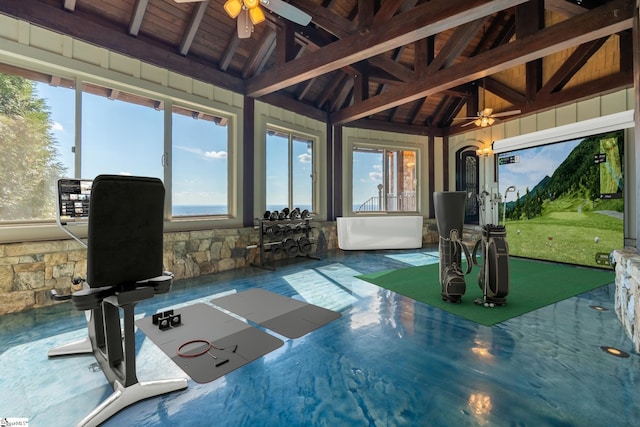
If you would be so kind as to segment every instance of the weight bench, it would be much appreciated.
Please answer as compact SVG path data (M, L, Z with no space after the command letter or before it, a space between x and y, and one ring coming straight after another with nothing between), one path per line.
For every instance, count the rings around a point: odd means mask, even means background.
M122 409L141 400L185 388L188 384L186 378L139 382L136 375L134 314L135 305L139 302L170 291L173 280L172 274L163 271L163 212L165 191L162 182L155 178L108 175L99 175L94 181L65 179L58 182L58 224L82 244L85 243L66 227L72 222L88 217L87 258L87 274L81 290L62 296L52 291L53 300L71 300L77 310L86 310L88 321L88 338L52 349L48 353L49 357L93 353L114 391L105 401L79 422L77 426L92 426L100 424ZM121 325L120 309L123 313L123 321Z

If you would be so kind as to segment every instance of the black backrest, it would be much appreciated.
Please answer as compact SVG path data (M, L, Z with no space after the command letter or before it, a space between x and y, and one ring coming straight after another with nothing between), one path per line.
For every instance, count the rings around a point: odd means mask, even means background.
M142 280L162 275L163 267L163 211L165 190L162 181L156 178L113 175L100 175L93 180L88 228L87 282L90 287L99 287L130 284Z

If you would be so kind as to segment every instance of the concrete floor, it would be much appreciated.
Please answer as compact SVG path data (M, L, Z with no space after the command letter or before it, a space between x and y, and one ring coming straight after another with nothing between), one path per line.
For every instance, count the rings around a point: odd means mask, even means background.
M187 389L133 404L107 421L106 426L573 426L636 425L640 417L640 355L634 352L613 310L614 292L613 283L488 328L354 278L359 274L434 262L434 247L412 251L332 252L320 260L302 259L280 265L275 272L253 268L175 282L172 292L138 304L137 317L148 316L161 310L210 301L215 296L257 287L341 312L342 317L302 337L292 340L278 335L285 345L214 381L202 385L190 379ZM85 317L68 303L53 307L0 317L0 417L28 419L30 426L71 426L111 394L111 388L92 356L47 359L47 349L85 336ZM138 377L142 381L187 375L140 331L136 332ZM628 358L616 358L602 351L600 346L613 346L631 354ZM437 278L425 278L425 285L438 288ZM593 305L603 306L607 311L595 311Z

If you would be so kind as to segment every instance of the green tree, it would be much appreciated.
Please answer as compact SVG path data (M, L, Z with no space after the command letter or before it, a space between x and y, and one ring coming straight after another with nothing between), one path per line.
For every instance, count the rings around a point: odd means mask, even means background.
M0 164L0 220L21 220L51 218L54 212L55 201L54 188L55 179L63 174L65 169L57 159L57 144L51 132L52 124L49 110L44 100L36 97L34 82L21 77L0 73L0 150L3 160Z

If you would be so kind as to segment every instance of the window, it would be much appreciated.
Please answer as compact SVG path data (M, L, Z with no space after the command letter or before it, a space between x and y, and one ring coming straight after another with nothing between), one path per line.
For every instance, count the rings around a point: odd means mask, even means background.
M213 115L173 106L172 119L173 139L172 156L172 216L189 216L228 215L228 143L227 120Z
M75 132L74 81L30 71L15 67L3 66L0 69L8 73L0 73L0 151L3 157L0 167L0 222L43 220L55 219L55 179L74 173L74 163L72 151Z
M153 177L163 179L164 172L162 158L164 151L164 121L161 102L113 89L85 83L82 98L82 124L81 177L91 179L100 174L126 174Z
M235 220L231 216L237 195L231 192L234 180L228 152L233 152L229 129L229 120L233 115L224 116L193 107L187 108L168 98L121 90L116 86L88 82L76 83L78 77L62 77L0 63L0 151L4 155L0 167L0 225L6 225L19 234L22 226L33 221L52 222L55 218L55 182L62 177L92 179L101 174L127 174L154 177L163 180L171 205L166 216L197 220ZM291 190L292 197L302 203L309 198L310 186L299 181ZM304 163L306 159L299 147L301 143L297 139L291 149ZM39 238L41 232L31 227L30 238ZM290 169L298 174L301 166L292 164ZM188 221L181 221L180 227L192 227ZM76 116L83 117L79 127L76 123ZM170 113L165 111L165 104L171 106ZM166 147L170 140L173 148Z
M416 164L417 150L408 150L355 146L353 152L353 169L352 196L354 212L375 211L385 211L389 212L404 211L417 211L416 197L417 185Z
M266 210L280 210L285 207L305 209L314 212L314 196L313 175L314 165L313 142L310 138L282 131L278 131L271 129L267 131L266 144Z

